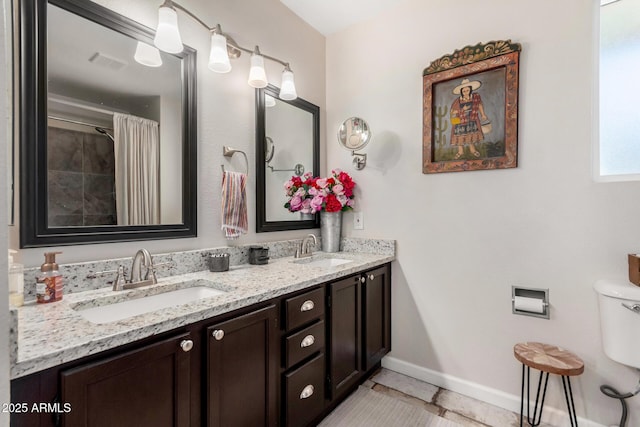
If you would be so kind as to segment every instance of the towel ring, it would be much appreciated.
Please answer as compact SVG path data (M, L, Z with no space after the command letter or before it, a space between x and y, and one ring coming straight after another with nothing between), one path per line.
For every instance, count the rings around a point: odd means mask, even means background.
M246 170L246 175L248 176L249 167L248 162L248 158L245 152L241 150L238 150L228 146L223 146L223 156L231 158L235 153L238 153L243 155L245 160ZM222 171L224 174L225 170L224 165L221 165Z

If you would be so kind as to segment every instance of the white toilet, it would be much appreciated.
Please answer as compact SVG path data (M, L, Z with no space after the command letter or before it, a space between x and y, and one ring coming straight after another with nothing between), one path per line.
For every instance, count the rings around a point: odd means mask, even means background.
M614 361L636 368L640 369L640 322L640 288L628 282L604 280L599 280L594 286L598 296L601 331L604 350L606 355Z

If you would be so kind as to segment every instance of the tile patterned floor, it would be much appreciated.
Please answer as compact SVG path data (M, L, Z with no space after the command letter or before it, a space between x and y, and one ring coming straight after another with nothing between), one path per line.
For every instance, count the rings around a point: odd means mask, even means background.
M383 368L366 381L363 385L373 390L420 407L434 414L457 423L464 427L519 427L519 414L476 400L401 374ZM546 424L541 424L540 427L553 427Z

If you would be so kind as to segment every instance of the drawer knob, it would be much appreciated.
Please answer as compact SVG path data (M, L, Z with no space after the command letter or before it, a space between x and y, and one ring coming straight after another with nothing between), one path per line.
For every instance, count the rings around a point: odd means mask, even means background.
M304 337L304 338L301 342L300 347L303 348L311 346L315 343L315 337L312 335L308 335Z
M183 340L180 344L181 349L185 352L189 352L193 347L193 341L191 340Z
M308 398L312 396L314 392L314 386L310 384L306 386L305 386L301 393L300 394L300 400Z
M303 312L309 311L313 309L315 305L313 301L309 300L306 300L301 306L300 311Z
M224 331L222 330L214 330L212 333L212 337L219 341L223 339L224 335Z
M361 283L365 283L366 279L365 277L361 277L360 280Z
M373 282L374 278L374 275L372 274L370 275L369 276L369 280L372 280Z

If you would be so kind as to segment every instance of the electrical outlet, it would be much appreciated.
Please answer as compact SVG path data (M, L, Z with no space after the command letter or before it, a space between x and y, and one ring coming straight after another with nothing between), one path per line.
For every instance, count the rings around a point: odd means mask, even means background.
M363 213L361 212L354 212L354 229L357 230L362 230L364 229L363 218Z

